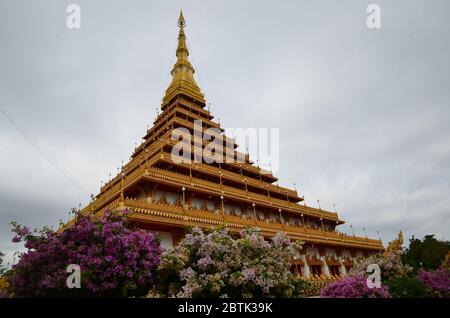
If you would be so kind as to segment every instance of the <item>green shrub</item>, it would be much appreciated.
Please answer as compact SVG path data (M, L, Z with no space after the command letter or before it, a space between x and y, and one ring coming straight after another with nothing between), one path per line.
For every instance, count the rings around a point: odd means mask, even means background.
M425 285L421 282L415 278L411 277L404 276L402 277L396 277L389 280L387 284L389 287L390 294L395 298L419 298L427 296L427 290Z

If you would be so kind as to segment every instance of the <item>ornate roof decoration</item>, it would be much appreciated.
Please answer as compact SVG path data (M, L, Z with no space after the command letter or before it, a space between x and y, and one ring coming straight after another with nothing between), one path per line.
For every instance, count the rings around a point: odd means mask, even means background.
M388 245L384 253L385 256L396 253L401 253L402 251L403 239L403 235L402 231L399 231L398 237L392 241L388 243Z
M179 28L178 43L176 54L177 60L172 69L171 73L172 77L172 81L165 93L162 107L171 102L177 95L184 95L193 99L204 105L205 103L204 95L195 80L194 77L195 70L188 59L189 53L186 41L186 36L184 30L186 23L182 11L180 11L180 15L177 23Z

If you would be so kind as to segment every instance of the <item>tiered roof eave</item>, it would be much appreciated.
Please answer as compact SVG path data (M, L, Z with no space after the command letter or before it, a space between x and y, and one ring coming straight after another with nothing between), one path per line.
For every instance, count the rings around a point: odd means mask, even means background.
M128 207L138 214L133 217L147 221L167 222L176 226L187 225L226 225L233 229L238 229L244 226L253 224L261 227L266 234L281 230L287 231L291 238L303 239L320 243L359 247L377 250L383 249L381 241L346 236L335 232L317 231L306 227L303 220L303 228L287 225L282 220L282 215L292 215L306 217L339 225L346 223L339 218L337 213L298 204L304 200L297 191L273 184L278 180L270 171L266 171L255 165L248 155L240 153L234 140L226 136L220 123L213 121L214 116L205 108L206 102L203 94L193 77L195 71L189 62L184 28L185 22L181 15L179 23L180 28L177 61L172 70L172 81L165 93L161 106L161 112L143 138L143 142L134 151L129 162L122 167L122 171L103 186L93 202L83 209L83 213L95 213L110 208ZM243 205L279 211L281 224L273 224L269 221L249 220L223 213L219 216L209 211L199 211L187 206L171 205L173 211L157 202L150 203L133 199L123 199L135 188L143 184L157 184L181 191L188 191L221 200L235 201ZM187 128L192 138L194 131L194 120L202 120L202 130L213 128L219 129L224 140L226 150L231 152L233 158L244 158L244 162L224 162L220 164L208 164L204 162L182 163L174 161L171 155L171 150L178 141L171 138L172 131L178 127ZM198 154L204 156L203 149L205 142L201 143L199 149L193 139L191 143L194 156ZM214 181L220 175L220 182Z

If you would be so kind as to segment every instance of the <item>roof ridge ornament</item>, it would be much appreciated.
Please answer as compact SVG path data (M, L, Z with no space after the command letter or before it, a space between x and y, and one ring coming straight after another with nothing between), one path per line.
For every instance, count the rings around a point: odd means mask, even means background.
M179 18L177 24L180 28L184 28L186 25L185 19L184 18L182 10L180 10L180 13Z
M181 9L177 24L179 28L178 41L176 52L177 60L171 71L172 80L163 97L162 108L163 109L174 99L180 95L188 96L202 105L206 105L204 95L194 78L195 69L191 64L188 58L189 56L189 52L186 40L186 36L184 30L186 23L182 10Z

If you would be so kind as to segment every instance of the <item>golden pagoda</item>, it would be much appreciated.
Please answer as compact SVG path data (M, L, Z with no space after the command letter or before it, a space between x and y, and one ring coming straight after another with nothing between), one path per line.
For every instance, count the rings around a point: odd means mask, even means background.
M337 226L344 223L336 213L310 207L299 203L303 200L296 191L276 185L277 177L253 164L248 155L237 151L238 146L234 140L223 135L224 131L207 109L204 95L194 78L194 69L188 59L189 55L184 28L186 24L181 11L178 21L179 33L176 54L177 60L171 71L172 80L162 100L161 112L143 138L142 144L136 148L129 162L123 166L121 172L101 187L100 192L91 203L82 210L82 214L97 213L107 210L129 210L132 225L149 231L158 232L165 247L172 246L184 237L187 226L206 228L225 226L232 232L237 233L245 227L258 227L264 236L271 237L282 230L293 240L301 240L305 242L303 249L293 263L294 270L304 277L331 276L345 275L357 257L366 255L383 250L382 241L340 233L336 230ZM173 138L173 131L181 129L193 136L198 121L202 131L213 128L222 133L225 146L235 158L244 158L238 162L225 160L217 163L203 160L186 163L174 159L171 153L180 140ZM193 156L204 149L205 143L198 144L194 142L188 146L193 148Z

